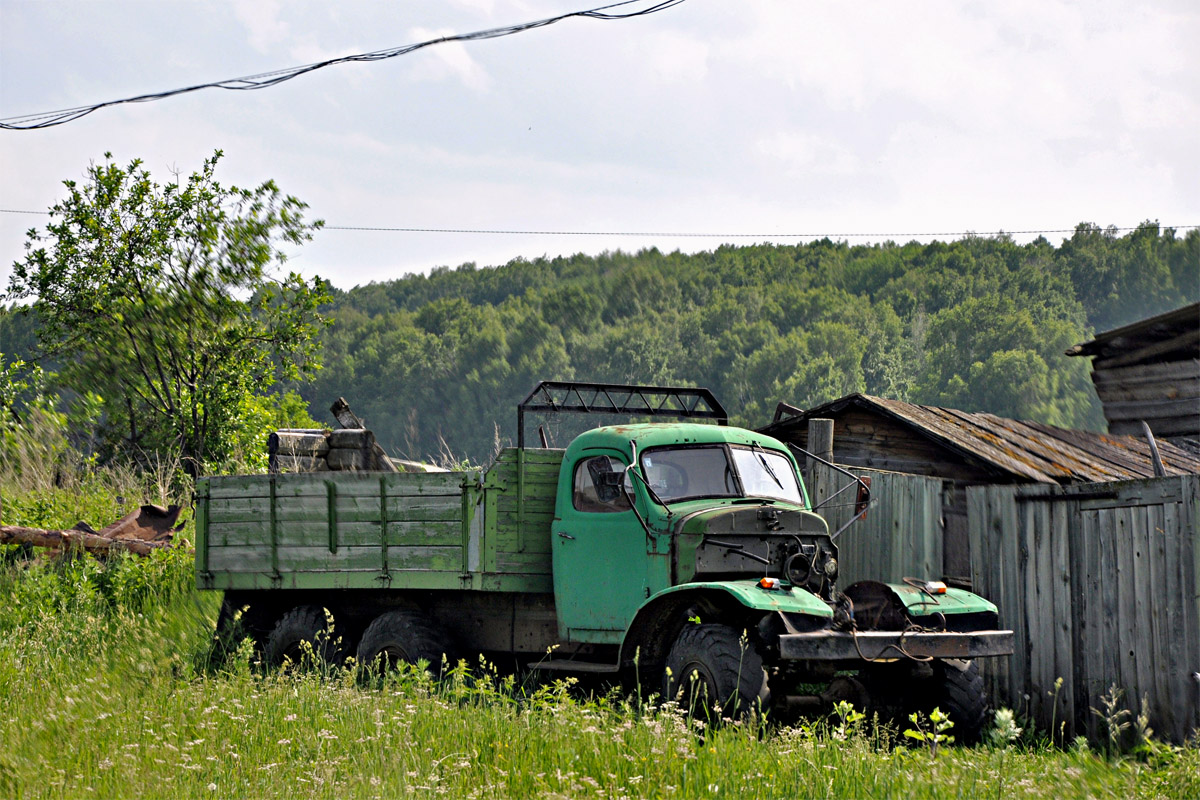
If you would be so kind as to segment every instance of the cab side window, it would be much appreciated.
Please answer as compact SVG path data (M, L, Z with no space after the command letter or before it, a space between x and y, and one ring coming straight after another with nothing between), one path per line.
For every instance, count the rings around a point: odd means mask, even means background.
M573 492L573 505L576 510L587 512L621 512L631 508L622 486L625 465L615 458L607 456L595 456L579 461L575 468Z

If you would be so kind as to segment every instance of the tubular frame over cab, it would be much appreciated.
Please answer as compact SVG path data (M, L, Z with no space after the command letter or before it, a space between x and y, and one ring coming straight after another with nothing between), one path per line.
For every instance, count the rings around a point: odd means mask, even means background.
M632 416L663 416L688 419L713 419L720 425L728 425L728 413L710 390L704 388L666 387L563 381L541 381L518 406L518 449L524 449L525 412L628 414Z

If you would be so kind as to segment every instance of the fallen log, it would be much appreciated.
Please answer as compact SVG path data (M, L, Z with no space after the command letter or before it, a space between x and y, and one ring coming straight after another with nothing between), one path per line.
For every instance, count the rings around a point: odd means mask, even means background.
M145 556L157 550L171 546L170 542L158 542L135 539L114 539L79 530L51 530L14 526L0 525L0 544L25 544L38 547L67 550L75 548L96 554L107 554L125 551Z

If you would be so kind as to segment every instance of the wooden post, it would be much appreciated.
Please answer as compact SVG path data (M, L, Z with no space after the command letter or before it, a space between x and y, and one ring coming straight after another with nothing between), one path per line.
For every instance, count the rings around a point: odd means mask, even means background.
M834 421L830 419L821 419L815 418L808 421L807 438L807 451L829 462L833 462L833 449ZM835 488L817 478L821 474L820 463L813 458L809 458L806 465L809 481L810 498L814 506L819 506L832 492Z

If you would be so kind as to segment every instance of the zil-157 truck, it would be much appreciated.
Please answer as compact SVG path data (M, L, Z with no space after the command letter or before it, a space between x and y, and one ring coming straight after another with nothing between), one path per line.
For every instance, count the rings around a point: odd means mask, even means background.
M781 712L827 709L841 698L872 709L942 708L950 714L960 738L970 739L984 723L986 703L975 659L1012 653L1012 631L999 630L996 606L977 596L924 578L894 585L867 581L837 590L838 552L825 520L814 512L792 452L772 437L727 425L727 414L708 390L543 381L518 407L518 447L503 449L488 469L441 473L334 472L213 477L198 482L195 574L199 588L226 592L219 629L238 618L268 664L298 659L307 642L319 657L432 663L473 654L543 670L649 680L668 697L704 695L727 715L762 706ZM599 413L685 420L606 426L584 431L564 449L524 446L525 413L529 411ZM859 481L857 502L865 509L867 488ZM337 633L324 630L331 616Z

